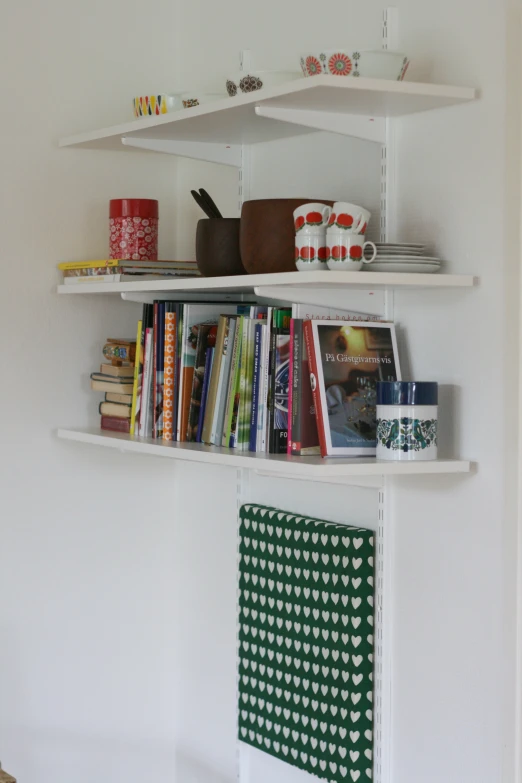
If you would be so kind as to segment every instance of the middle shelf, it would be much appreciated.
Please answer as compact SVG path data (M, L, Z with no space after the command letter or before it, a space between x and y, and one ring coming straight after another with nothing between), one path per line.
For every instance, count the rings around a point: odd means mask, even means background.
M132 283L133 289L121 291L120 283L62 285L60 293L112 291L144 305L136 336L144 358L143 369L115 368L103 363L91 376L93 390L107 393L100 407L102 429L59 430L59 438L165 458L250 469L265 475L307 480L380 486L384 476L470 472L469 460L378 461L369 445L371 429L376 427L375 381L401 379L392 312L394 303L386 298L386 285L373 292L370 286L352 289L349 284L341 285L348 278L417 278L424 286L441 282L442 275L384 275L368 273L295 273ZM292 307L232 302L238 293L293 302ZM208 301L176 302L163 301L168 290L184 301L186 292L196 298L207 293ZM444 276L460 288L475 284L474 277ZM310 454L321 442L321 452L336 457L286 455L287 442L295 454ZM134 411L141 411L135 432L147 437L132 436ZM311 353L318 365L311 370L305 357ZM110 339L103 352L105 360L112 358ZM121 427L103 417L124 417ZM163 421L169 422L163 441ZM246 279L261 285L245 286ZM322 298L326 309L315 305ZM305 354L305 334L310 343ZM146 403L141 400L142 381ZM230 449L220 446L230 441Z
M77 430L59 429L57 434L60 439L100 446L126 452L184 461L251 469L259 473L276 478L290 478L331 483L354 483L372 487L380 487L384 476L402 476L471 473L472 463L466 460L441 460L404 462L382 461L371 458L345 458L298 457L261 453L256 454L218 447L192 443L164 442L147 438L132 437L126 434L105 432L95 428Z

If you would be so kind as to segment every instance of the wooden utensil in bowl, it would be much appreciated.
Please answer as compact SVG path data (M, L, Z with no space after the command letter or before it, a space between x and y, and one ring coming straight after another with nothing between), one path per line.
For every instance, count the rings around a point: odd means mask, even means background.
M249 274L255 274L296 271L295 258L295 233L293 213L298 207L311 202L319 202L333 207L333 201L311 198L297 199L266 199L245 201L242 209L240 235L240 252L243 265Z
M206 277L237 275L247 274L241 260L239 242L240 218L219 218L211 219L202 219L198 222L196 236L196 256L198 267L202 275Z

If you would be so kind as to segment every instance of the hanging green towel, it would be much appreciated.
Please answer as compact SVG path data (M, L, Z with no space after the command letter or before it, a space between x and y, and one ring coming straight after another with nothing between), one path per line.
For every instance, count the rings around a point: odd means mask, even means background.
M310 773L336 783L363 781L372 779L372 749L374 542L373 531L321 521L263 506L250 504L242 506L240 515L239 739Z

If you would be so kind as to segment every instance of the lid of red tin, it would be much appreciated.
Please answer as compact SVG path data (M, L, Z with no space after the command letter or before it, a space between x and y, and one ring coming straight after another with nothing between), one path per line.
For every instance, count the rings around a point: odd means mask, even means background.
M159 214L158 205L158 201L151 199L114 199L110 201L110 218L132 217L151 218L158 218Z

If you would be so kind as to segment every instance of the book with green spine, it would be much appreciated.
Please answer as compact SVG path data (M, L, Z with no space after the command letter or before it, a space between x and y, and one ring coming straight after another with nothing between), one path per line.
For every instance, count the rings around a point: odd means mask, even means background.
M233 343L226 404L223 429L222 446L228 447L232 446L232 428L234 410L236 403L236 397L239 393L239 378L243 329L245 317L241 314L237 320Z
M211 437L212 444L221 446L225 417L228 387L234 339L238 316L234 315L226 318L225 335L223 347L223 354L216 398L215 411Z
M291 309L285 308L274 308L273 313L272 342L271 349L270 410L269 453L286 453L287 447L288 388L289 369L288 365L289 353Z
M249 450L252 398L255 328L256 320L249 318L245 321L243 333L241 362L240 373L240 392L239 411L237 431L237 446L238 450Z
M202 431L202 442L211 445L211 438L213 425L220 372L225 338L226 316L220 316L218 321L213 363L209 383L207 401L203 426Z

